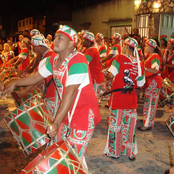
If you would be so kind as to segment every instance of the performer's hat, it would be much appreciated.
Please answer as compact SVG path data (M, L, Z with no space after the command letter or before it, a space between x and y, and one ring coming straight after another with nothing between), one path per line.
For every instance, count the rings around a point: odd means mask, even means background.
M31 42L32 46L36 47L40 46L44 46L48 48L49 48L46 43L45 41L45 37L42 35L36 35L32 37Z
M134 47L138 47L138 43L136 39L132 38L127 38L124 43L130 46L131 47L136 48Z
M47 36L47 40L49 37L52 41L52 37L49 33Z
M174 32L171 32L173 33L169 36L172 38L174 38Z
M120 41L121 39L121 35L118 33L116 33L111 37Z
M103 41L104 37L102 33L98 33L97 32L96 37L100 38L101 41L102 39Z
M166 40L168 36L166 35L161 35L160 38L160 40L163 40L168 41Z
M157 46L157 44L155 40L151 39L147 39L146 43L144 44L146 44L152 47L152 48L156 48Z
M77 44L77 42L78 36L76 31L70 27L66 25L63 25L61 28L56 31L55 36L57 33L61 33L68 37L70 40L74 42L74 46L78 45Z
M32 37L36 35L40 35L40 31L36 29L32 29L30 32L30 36Z
M94 38L95 40L94 34L91 32L86 31L83 37L85 39L93 43L94 43Z
M174 38L172 38L167 42L171 42L174 46Z
M129 36L128 34L124 34L121 39L124 40L125 40L130 37Z
M25 37L23 35L19 35L19 38L23 39Z
M9 44L8 43L4 43L4 48L7 47L9 47Z

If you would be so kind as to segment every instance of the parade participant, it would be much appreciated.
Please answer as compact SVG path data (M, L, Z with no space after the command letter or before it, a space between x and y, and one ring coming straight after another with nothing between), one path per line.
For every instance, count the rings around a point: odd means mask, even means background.
M15 56L19 55L21 52L21 48L23 37L24 39L23 35L19 35L18 39L19 37L19 41L15 43L14 43L13 47L14 47Z
M25 43L23 39L21 46L21 53L17 56L18 58L16 62L14 64L15 67L18 67L18 70L23 71L25 71L29 64L29 49L27 47L26 41Z
M167 50L164 55L165 65L165 69L163 74L162 72L162 77L164 78L168 78L173 84L174 82L174 38L172 38L168 41L167 46ZM173 97L172 95L172 100L168 101L167 100L167 105L169 108L165 111L168 113L169 113L173 112L172 107L173 109Z
M30 34L31 38L36 35L40 35L40 31L36 29L32 29L30 32Z
M99 48L100 58L106 57L107 53L107 50L105 46L104 45L104 37L102 33L97 33L96 36L95 40L97 44L98 50Z
M87 30L82 30L81 32L80 39L81 41L78 45L77 50L82 53L84 54L86 50L86 47L83 47L82 41L83 39L83 37Z
M160 47L159 39L158 38L158 34L155 34L150 38L156 41L158 47Z
M8 40L7 43L9 46L9 51L14 51L13 45L11 41L12 40Z
M108 56L109 50L109 46L107 42L107 38L105 36L104 39L104 45L106 49L107 53Z
M27 39L31 39L30 30L29 28L26 28L23 32L22 34L23 36L29 38Z
M132 90L138 86L141 87L144 85L145 81L144 71L143 64L139 61L137 49L138 44L136 40L132 38L127 38L122 52L126 52L126 54L120 54L115 57L113 61L111 66L108 71L110 72L106 80L114 79L112 84L112 88L113 92L111 96L109 119L109 123L107 139L107 143L104 152L108 156L114 158L119 158L120 154L127 155L130 160L135 160L135 156L137 152L137 149L135 135L135 130L137 119L137 110L136 112L137 104L137 97L135 91ZM135 51L137 57L135 59Z
M144 106L143 111L143 125L142 127L138 127L138 129L142 131L149 130L154 126L154 119L155 119L158 102L160 89L162 86L162 81L161 74L160 74L163 68L163 57L161 52L158 46L157 45L156 41L152 39L148 39L146 42L145 47L145 52L150 54L149 55L149 56L144 63L145 71L145 76L146 80L145 89Z
M105 67L106 68L110 67L111 64L114 57L115 57L119 54L121 53L121 46L119 44L121 39L121 35L119 33L115 33L112 37L112 46L111 50L107 56L101 59L102 64L104 62L106 62Z
M164 57L165 50L166 52L167 42L167 35L161 35L160 38L160 42L161 48L160 46L161 50L161 51Z
M47 44L53 51L53 45L54 43L52 41L52 37L49 33L46 38L48 40Z
M1 55L3 63L3 67L11 67L11 64L7 64L7 62L13 58L14 58L14 52L9 50L9 46L6 42L4 45L4 50L3 50Z
M51 76L48 76L45 80L45 84L44 81L38 82L40 83L44 83L44 91L41 92L43 92L46 104L49 110L50 115L51 114L53 118L55 118L59 105L59 98L56 90L55 85L53 78L52 74ZM31 44L35 53L37 54L37 65L35 66L38 66L40 61L44 59L44 58L51 57L51 59L54 59L57 55L53 50L48 47L44 40L45 40L44 36L40 35L36 35L31 37ZM31 85L22 90L15 92L17 93L19 97L21 97L27 94L28 92L36 87L36 85Z
M86 32L83 37L83 39L82 43L83 47L87 47L86 48L85 56L88 62L91 75L92 79L94 90L97 97L97 93L98 95L100 91L103 86L104 78L104 76L102 72L102 67L100 61L100 55L98 50L95 46L94 48L94 34L90 32ZM98 102L100 106L100 101L98 97Z
M133 30L133 34L130 36L135 39L136 39L138 43L140 43L141 37L139 33L139 32L138 28L134 28Z
M68 139L71 144L79 156L83 161L85 163L84 155L89 142L92 136L95 126L101 121L98 105L90 77L90 73L87 60L84 55L76 51L75 47L77 43L77 34L74 29L67 26L63 26L62 28L58 30L55 34L54 45L54 51L59 54L53 61L49 58L42 60L41 65L38 72L24 78L16 81L9 86L9 87L5 89L4 94L11 93L14 89L15 86L32 85L37 84L37 83L50 75L53 75L54 79L61 101L60 107L52 125L48 127L47 132L50 137L56 137L57 133L61 135L60 139L65 139L66 134L69 129L69 125L71 131ZM72 113L72 109L74 106L74 101L77 101L76 97L78 97L78 100L70 125L68 123L68 112Z
M121 53L121 46L119 44L121 39L121 35L119 33L115 33L112 37L112 46L110 51L108 55L105 57L101 59L101 63L104 63L105 61L105 64L103 68L104 78L106 78L108 74L108 69L110 66L112 62L112 61L114 58L115 57L119 54ZM106 90L110 90L111 88L111 82L107 82L106 85ZM110 98L110 94L106 95L103 98L102 96L102 100L109 100ZM106 105L104 106L108 108L108 105Z

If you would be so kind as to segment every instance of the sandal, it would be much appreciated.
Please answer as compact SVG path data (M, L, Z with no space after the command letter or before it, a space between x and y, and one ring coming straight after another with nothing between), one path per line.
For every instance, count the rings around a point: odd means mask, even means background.
M142 131L151 130L153 128L151 127L147 127L147 129L143 129L143 125L142 127L137 127L138 130Z

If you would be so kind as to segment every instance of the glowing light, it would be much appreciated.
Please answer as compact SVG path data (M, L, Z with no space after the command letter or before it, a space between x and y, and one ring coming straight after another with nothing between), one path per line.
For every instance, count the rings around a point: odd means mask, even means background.
M159 8L161 5L161 3L157 1L155 2L154 3L154 8Z
M135 5L138 5L136 6L140 5L141 1L142 0L136 0L134 1Z

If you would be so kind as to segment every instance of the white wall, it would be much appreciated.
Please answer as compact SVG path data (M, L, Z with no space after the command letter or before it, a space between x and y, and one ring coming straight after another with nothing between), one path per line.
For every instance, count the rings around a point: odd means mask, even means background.
M85 29L79 25L84 23L91 22L91 26L90 26L89 30L95 34L96 34L99 32L103 33L106 37L111 37L110 34L111 26L119 26L132 25L133 28L134 20L134 0L121 0L118 2L117 0L115 1L110 2L99 4L100 5L90 7L82 10L76 11L73 12L72 19L72 24L74 29L78 32L82 30L83 29ZM103 23L101 22L106 22L110 19L124 19L127 18L132 18L132 22L119 22Z

